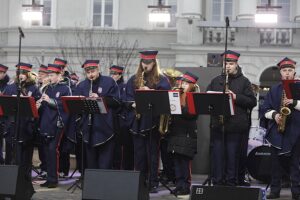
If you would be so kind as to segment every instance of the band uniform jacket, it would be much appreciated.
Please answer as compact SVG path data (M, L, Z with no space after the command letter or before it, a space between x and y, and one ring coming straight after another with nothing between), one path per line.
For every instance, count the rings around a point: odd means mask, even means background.
M172 115L172 121L170 126L171 132L170 130L170 134L167 135L168 145L167 151L170 153L174 154L180 154L189 157L191 160L197 152L197 123L196 123L198 116L189 114L187 110L187 107L182 107L182 114L180 115Z
M99 97L103 97L107 107L108 113L106 114L83 114L80 122L83 136L84 142L92 146L98 146L104 144L114 136L113 115L114 109L119 106L119 92L118 87L116 83L113 78L106 76L100 75L97 79L93 81L92 85L92 89L93 93L97 93ZM75 92L75 96L81 95L82 96L88 97L91 85L91 81L89 79L85 79L77 85ZM75 132L74 130L74 134L70 134L68 137L70 140L75 142L77 141Z
M280 154L289 153L292 149L300 135L300 112L292 107L294 106L288 106L291 110L291 114L287 117L285 129L284 133L279 133L277 123L273 120L268 120L266 139L271 145L280 150L279 152ZM265 98L264 102L261 108L263 115L267 112L271 110L275 110L279 113L280 108L281 104L281 98L283 89L282 83L274 85L267 94Z
M23 142L25 143L29 141L32 141L35 136L34 137L34 132L36 124L36 119L28 117L22 117L22 115L20 112L20 122L19 126L20 130L18 138L18 142ZM26 96L30 96L37 100L41 97L41 93L40 93L38 88L35 84L30 82L21 87L21 95ZM7 142L12 142L11 140L13 136L15 136L15 116L11 116L6 119L4 131L4 135L6 139ZM6 90L4 91L4 95L10 95L8 96L17 95L17 84L15 83L11 83L13 84L7 86Z
M7 75L1 80L0 81L0 95L4 93L8 85L10 79L8 75ZM4 132L4 128L5 118L2 118L1 116L0 121L0 136L3 136Z
M136 118L134 108L133 109L131 105L129 108L130 109L128 113L128 119L130 124L130 132L133 134L139 134L144 135L151 130L151 125L153 129L154 128L158 126L157 125L159 121L159 116L152 116L153 117L151 120L151 116L147 115L143 114L140 115L142 116L138 119ZM135 89L136 91L135 84L135 75L134 75L128 80L126 88L126 100L127 102L131 102L135 101ZM159 81L153 88L149 87L149 88L157 90L170 90L171 88L170 84L168 80L165 76L161 75L160 74ZM144 77L146 81L145 86L149 86L147 84L147 78L146 76Z
M225 117L225 131L229 132L242 133L247 132L250 126L249 121L249 114L253 107L255 107L257 103L256 98L252 90L250 81L242 74L240 66L237 72L235 75L229 75L228 82L229 90L236 94L236 98L234 101L234 105L235 115L231 116ZM207 88L207 91L223 91L223 87L225 79L224 75L219 75L213 79ZM220 119L219 116L211 116L211 127L212 129L221 127Z
M60 134L63 129L65 129L66 125L68 124L69 116L65 111L64 113L64 111L61 98L63 96L68 96L72 95L70 87L64 82L60 81L62 82L60 82L56 84L51 84L45 87L47 87L44 92L46 93L53 102L51 103L50 103L43 101L39 110L41 114L40 119L40 131L41 135L48 137L54 137L58 134Z

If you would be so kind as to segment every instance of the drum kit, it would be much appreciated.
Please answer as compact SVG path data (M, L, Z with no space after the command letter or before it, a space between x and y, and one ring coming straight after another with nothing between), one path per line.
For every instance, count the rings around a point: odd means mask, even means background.
M249 135L248 146L247 167L248 171L251 176L252 177L257 180L267 183L269 183L271 179L271 149L270 145L266 142L265 138L266 134L266 129L261 127L255 126L254 126L250 128Z

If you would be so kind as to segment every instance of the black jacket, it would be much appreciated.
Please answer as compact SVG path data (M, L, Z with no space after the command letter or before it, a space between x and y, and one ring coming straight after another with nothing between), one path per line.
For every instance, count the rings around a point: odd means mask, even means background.
M242 133L248 130L250 123L249 116L252 109L256 106L257 102L256 98L252 90L250 81L242 74L240 67L238 67L238 72L234 75L228 77L228 83L229 89L236 94L236 98L234 104L235 115L231 116L225 118L225 131ZM225 79L226 78L222 75L215 77L207 88L207 91L223 91L223 87ZM219 116L211 116L211 128L220 128L221 126L220 120Z

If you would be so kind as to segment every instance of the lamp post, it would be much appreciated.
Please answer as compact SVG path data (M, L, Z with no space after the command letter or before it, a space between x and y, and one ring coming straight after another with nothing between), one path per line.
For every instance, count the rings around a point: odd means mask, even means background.
M162 4L162 0L158 0L158 4L156 5L149 5L148 8L153 8L149 14L149 22L170 22L171 18L168 8L169 9L172 7L170 6L164 5Z

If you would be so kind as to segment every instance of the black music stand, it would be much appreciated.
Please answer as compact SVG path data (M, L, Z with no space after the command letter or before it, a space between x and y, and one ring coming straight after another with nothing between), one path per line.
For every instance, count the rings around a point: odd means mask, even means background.
M170 104L169 99L169 91L165 90L136 90L135 98L136 108L137 113L150 116L151 122L151 127L153 127L153 116L158 116L162 114L171 114ZM152 160L150 155L149 157L149 161L148 165L149 171L149 176L148 178L149 184L148 186L150 191L151 184L150 186L150 178L151 170L150 163L152 163ZM152 141L151 137L152 133L152 128L150 129L149 138L149 149L151 149ZM160 183L173 194L172 191L163 181L159 180ZM174 195L177 197L176 193Z
M38 118L38 112L34 98L32 97L27 96L23 97L12 96L0 95L0 115L9 117L10 116L16 116L18 111L17 112L19 106L19 117ZM14 137L12 141L13 147L13 154L12 158L14 159L13 163L18 166L20 164L18 161L17 147L19 138L19 134L20 133L16 132L13 137ZM26 176L24 179L26 182L24 182L24 184L26 183L26 188L30 190L30 199L34 192L34 189L31 180L27 180ZM24 170L24 169L19 167L19 170L21 170L21 174L26 174ZM28 197L24 197L25 200Z
M107 108L105 103L102 97L95 98L89 97L64 96L62 97L61 97L63 105L64 110L68 113L71 114L90 114L88 115L97 114L103 114L107 113ZM82 134L81 145L82 150L81 155L81 169L82 171L80 176L79 179L74 182L67 190L68 191L72 189L73 187L72 193L78 188L82 190L82 184L84 169L84 141L83 136ZM73 172L72 176L75 173Z
M13 96L1 95L0 98L0 115L7 116L16 116L17 112L18 99L17 96ZM20 107L20 117L25 117L32 118L30 117L37 118L38 118L38 110L37 110L35 101L33 97L26 96L24 97L20 97L19 103ZM13 154L12 159L13 157L13 162L17 165L19 164L17 158L17 154L16 145L18 141L19 137L19 133L17 132L16 132L13 137Z
M188 105L189 111L191 114L204 115L218 115L229 116L234 114L234 106L232 101L232 97L230 94L224 93L190 93L187 95L188 101ZM212 149L212 145L210 143L209 152L209 169L208 176L202 184L203 185L204 185L208 184L209 186L212 184L211 175L213 164L211 156Z

